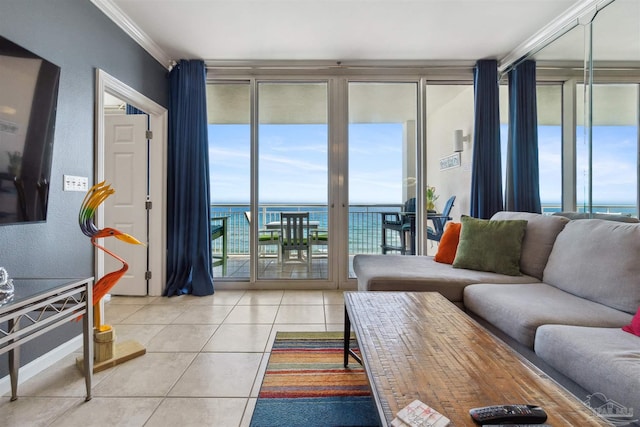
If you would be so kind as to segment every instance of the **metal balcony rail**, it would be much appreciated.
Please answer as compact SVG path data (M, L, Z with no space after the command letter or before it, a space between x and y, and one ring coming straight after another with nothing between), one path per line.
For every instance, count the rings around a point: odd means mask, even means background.
M381 254L381 219L380 212L388 212L399 211L403 208L401 204L377 204L357 205L349 205L348 245L349 249L349 255L362 254ZM251 209L248 204L213 204L210 209L211 217L217 217L224 216L228 217L227 223L228 255L233 256L248 256L250 245L250 226L245 213ZM310 212L310 221L318 221L320 230L327 230L328 224L328 211L326 205L318 204L261 204L258 210L258 229L264 229L267 223L280 220L280 212ZM619 214L630 214L636 216L635 205L593 205L593 212ZM546 204L543 208L543 214L550 214L561 210L560 205ZM222 244L221 239L217 239L211 243L214 256L222 253ZM277 247L274 245L262 247L262 254L277 256ZM389 238L399 240L388 243L396 246L400 244L398 235ZM326 251L326 247L313 249L315 251ZM584 212L584 208L578 208L578 212Z
M348 234L350 254L365 253L381 253L380 246L381 239L380 212L387 211L397 211L401 210L401 205L351 205L349 211L349 230ZM211 217L227 216L228 255L248 255L250 246L250 226L245 213L249 211L249 205L225 204L217 204L210 206ZM326 205L316 204L264 204L259 206L258 217L258 229L264 229L267 223L280 220L280 212L310 212L310 221L319 221L318 229L326 231L328 226L328 213ZM212 242L212 251L216 254L222 252L222 242L218 239ZM268 246L263 249L269 254L276 255L277 248Z

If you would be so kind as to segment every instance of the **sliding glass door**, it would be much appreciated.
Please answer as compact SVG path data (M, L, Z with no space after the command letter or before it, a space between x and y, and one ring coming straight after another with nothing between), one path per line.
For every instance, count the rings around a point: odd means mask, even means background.
M418 147L419 120L418 107L419 82L350 82L344 77L315 81L285 81L270 79L210 83L208 87L209 132L212 221L226 226L226 237L212 240L214 256L214 276L225 281L261 282L270 286L295 286L306 281L310 287L338 286L354 276L351 262L355 254L382 254L382 211L402 214L413 226L407 230L406 239L398 233L388 235L389 254L400 252L399 246L404 245L407 254L417 254L420 231L417 227L419 198ZM303 215L301 234L293 247L285 245L292 238L290 225L280 223L282 219L292 213Z
M247 280L250 276L250 227L246 213L250 211L251 177L251 138L250 101L251 85L247 81L207 84L207 105L208 121L211 221L214 226L222 225L224 229L220 236L212 236L213 266L214 278L221 279Z
M354 254L404 253L416 254L415 237L417 182L418 83L351 82L348 86L348 179L349 186L348 235L349 277L355 277L351 264ZM382 223L385 211L407 222L408 226L406 236L394 230L383 230Z
M329 273L328 206L328 86L326 82L307 82L301 83L261 82L254 85L249 81L209 83L207 90L212 225L224 225L224 236L216 236L212 242L214 277L229 280L250 280L253 270L257 280L327 279ZM308 213L300 249L282 251L284 236L280 221L283 213ZM257 100L257 104L251 103L254 89ZM256 104L257 114L251 112Z
M298 83L262 82L258 84L257 179L258 195L256 217L258 228L258 279L290 280L295 279L327 279L329 247L328 234L328 86L326 82L306 82ZM282 221L288 213L302 214L301 228Z

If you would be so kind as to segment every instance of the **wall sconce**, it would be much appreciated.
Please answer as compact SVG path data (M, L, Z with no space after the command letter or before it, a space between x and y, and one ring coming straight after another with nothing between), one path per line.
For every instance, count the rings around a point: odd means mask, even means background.
M462 152L464 149L464 142L469 142L470 140L470 135L463 136L463 131L464 130L460 129L454 131L454 147L453 151L456 152Z

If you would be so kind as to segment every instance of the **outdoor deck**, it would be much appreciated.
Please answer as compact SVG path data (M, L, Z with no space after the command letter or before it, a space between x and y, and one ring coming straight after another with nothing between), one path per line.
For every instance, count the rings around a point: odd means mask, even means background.
M307 272L305 265L287 264L282 268L278 262L276 257L270 257L259 259L258 276L261 279L312 279L310 280L325 279L328 277L328 261L326 257L318 258L314 257L312 263L311 271ZM227 276L222 276L222 266L217 266L213 268L214 278L218 279L223 278L231 280L245 279L249 278L250 272L249 255L235 255L229 257L227 263ZM356 277L352 270L352 264L350 261L350 277Z

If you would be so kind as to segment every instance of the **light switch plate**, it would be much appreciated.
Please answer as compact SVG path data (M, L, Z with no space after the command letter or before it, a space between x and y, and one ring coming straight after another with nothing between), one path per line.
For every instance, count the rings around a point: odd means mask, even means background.
M75 191L84 192L88 191L88 177L84 177L68 175L63 175L63 191Z

